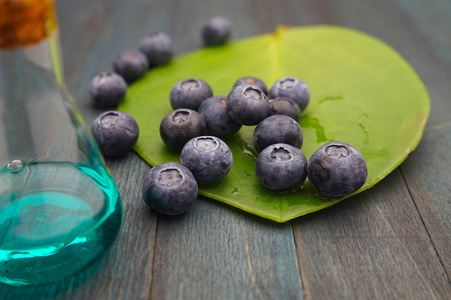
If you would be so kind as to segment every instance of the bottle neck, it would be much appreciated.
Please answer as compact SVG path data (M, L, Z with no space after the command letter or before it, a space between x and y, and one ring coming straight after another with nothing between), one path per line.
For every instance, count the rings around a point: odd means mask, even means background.
M0 99L5 97L10 98L12 93L17 94L18 88L21 95L24 87L32 88L27 82L37 82L35 78L40 78L45 80L47 85L65 89L63 74L60 56L60 50L58 38L58 32L55 28L51 35L37 43L23 47L19 47L12 49L0 49Z
M5 85L5 81L13 78L20 79L22 70L32 70L39 73L45 73L53 77L59 85L64 86L63 74L61 64L54 0L0 0L0 80Z
M54 2L54 0L0 0L0 49L11 49L28 46L39 42L50 36L57 26Z

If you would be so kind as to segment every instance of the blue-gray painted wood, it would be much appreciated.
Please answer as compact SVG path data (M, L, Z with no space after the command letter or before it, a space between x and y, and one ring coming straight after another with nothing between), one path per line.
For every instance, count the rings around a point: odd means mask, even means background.
M309 299L404 299L450 299L451 289L449 284L424 227L407 190L400 172L397 170L372 189L346 200L327 210L295 220L294 227L306 295Z
M419 32L421 32L422 37L428 40L437 52L447 63L449 68L451 65L451 1L445 0L396 0L395 2L400 6L403 11L407 12L414 21Z
M451 285L451 186L450 182L451 174L451 162L450 158L451 140L451 123L445 124L427 128L420 146L402 166L401 170L413 199L416 207L426 228L439 260L447 274L446 275Z
M280 224L265 220L212 201L201 199L186 216L178 217L169 217L159 216L155 256L154 276L152 284L151 298L158 299L303 299L302 286L293 235L290 223Z
M0 299L185 299L319 299L338 298L361 299L451 299L451 286L446 273L450 274L451 256L449 184L451 161L447 154L451 143L451 104L449 100L451 76L447 54L451 50L445 33L449 31L449 7L445 0L420 1L390 0L367 1L351 0L286 0L282 1L232 0L149 1L97 0L58 0L58 7L65 72L69 87L89 123L102 111L93 109L87 94L87 88L92 77L103 71L111 70L112 58L121 51L137 47L140 38L150 32L160 30L174 36L177 55L199 48L201 44L198 30L210 16L221 14L231 18L234 24L234 39L273 31L280 24L289 25L336 24L358 29L373 35L389 44L409 61L423 80L431 97L432 109L425 136L418 148L399 169L370 190L323 211L283 224L272 223L211 200L200 199L187 215L173 218L158 215L142 203L141 188L143 177L150 167L134 153L122 159L106 161L122 195L125 210L124 227L115 247L96 269L57 284L35 288L6 290L0 288Z

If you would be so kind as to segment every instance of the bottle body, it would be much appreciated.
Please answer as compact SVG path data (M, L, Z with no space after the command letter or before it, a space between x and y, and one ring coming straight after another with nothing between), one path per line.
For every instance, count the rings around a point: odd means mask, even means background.
M118 190L107 169L81 113L65 87L60 62L57 28L47 24L49 33L37 42L17 44L12 48L0 48L0 283L15 285L40 284L59 280L83 270L102 257L115 240L122 223L122 204ZM53 6L52 1L44 0Z

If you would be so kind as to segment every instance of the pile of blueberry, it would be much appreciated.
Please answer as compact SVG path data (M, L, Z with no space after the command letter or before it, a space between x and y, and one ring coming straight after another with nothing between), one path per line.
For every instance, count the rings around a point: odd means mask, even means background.
M208 83L198 78L187 78L176 83L168 96L173 110L163 118L160 124L160 137L167 147L180 152L180 163L168 162L153 167L146 176L143 188L143 197L145 202L160 213L171 215L180 214L187 211L198 197L198 184L210 184L222 180L231 170L233 162L232 152L222 138L232 136L244 126L256 126L253 135L253 146L259 154L255 166L255 173L258 180L264 187L272 191L297 190L308 177L317 192L327 197L340 197L356 192L366 182L367 174L366 162L360 152L350 145L340 142L329 142L321 147L307 160L301 149L303 144L303 133L298 121L309 102L310 96L309 88L304 81L292 76L278 79L268 90L264 81L254 77L243 77L237 80L228 94L215 96ZM95 77L91 83L90 92L95 106L103 108L117 105L125 95L127 85L141 76L151 67L168 62L172 56L172 42L167 35L159 33L143 38L139 51L130 50L120 54L114 62L115 73L103 73ZM139 130L135 121L127 112L109 111L102 114L93 122L91 129L103 155L111 157L125 155L137 142ZM217 17L206 23L201 32L205 46L226 43L230 37L231 27L228 19Z
M89 95L95 108L110 109L116 107L125 97L128 85L140 78L151 68L168 63L172 59L174 50L173 41L170 36L162 32L155 32L142 38L138 50L131 49L118 54L112 63L114 72L103 72L95 76L91 81L89 88ZM130 152L138 140L139 132L137 123L129 114L118 111L109 111L102 114L92 123L91 130L98 145L103 155L107 157L121 157ZM227 43L230 39L232 30L231 22L225 17L217 16L208 20L201 29L201 38L205 46L213 46Z
M308 104L310 96L307 84L296 77L285 77L276 81L268 91L264 81L254 77L244 77L237 80L228 95L214 96L209 84L201 79L191 78L181 80L174 85L169 96L171 105L174 110L165 116L160 124L160 135L164 143L173 150L180 151L180 163L163 164L160 171L149 173L144 186L144 200L160 212L177 214L183 200L189 207L193 202L192 195L183 192L185 181L204 184L217 182L226 176L231 169L233 162L232 151L221 138L230 136L238 132L242 126L256 126L253 135L253 146L259 154L255 166L256 177L263 186L272 191L280 191L295 190L301 186L308 176L313 186L323 195L329 197L341 197L355 192L365 183L367 176L367 167L363 157L353 146L340 142L331 142L324 145L313 154L308 162L301 149L303 142L303 132L298 122L301 114ZM178 177L179 183L169 186L166 179L162 185L157 182L168 173L175 175L171 180ZM177 211L168 212L168 203L169 199L177 199Z
M146 178L143 190L145 202L160 212L168 215L184 213L192 204L198 195L198 182L204 184L218 181L228 174L232 166L232 154L228 146L221 140L214 136L203 136L206 132L206 124L202 117L197 118L186 112L189 108L197 110L201 102L212 95L211 90L204 90L204 85L209 86L204 82L198 80L185 82L179 92L175 91L171 98L174 107L179 106L185 110L175 111L162 122L167 124L167 134L162 133L163 141L172 148L182 151L180 159L182 163L169 163L158 165L151 169ZM117 55L112 64L114 71L100 73L92 79L89 88L89 94L95 108L110 109L116 107L125 97L129 85L141 77L151 68L168 63L173 57L173 42L170 36L160 31L146 36L141 41L138 50L128 50ZM139 135L138 125L134 118L125 112L110 110L99 115L91 125L91 130L103 156L110 158L121 157L129 153L137 142ZM216 16L207 21L201 29L201 38L204 46L212 46L224 44L230 40L232 29L231 23L227 18ZM181 123L190 124L190 134L185 134L182 129L176 136L170 135L174 127ZM186 88L200 93L195 96L191 95L192 103L186 103L183 92ZM198 84L202 85L202 89L195 89ZM191 136L199 138L190 140ZM216 168L209 167L216 164Z

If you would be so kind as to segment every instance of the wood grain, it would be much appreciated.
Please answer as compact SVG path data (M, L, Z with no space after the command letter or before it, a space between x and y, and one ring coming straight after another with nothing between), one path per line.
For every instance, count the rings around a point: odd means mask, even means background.
M403 184L403 178L397 170L397 176L393 175L381 182L372 190L366 193L374 202L382 200L377 193L390 188L391 192L385 194L380 205L392 204L392 208L388 210L379 208L373 218L365 201L361 197L356 197L355 201L364 201L359 205L365 205L361 212L350 215L338 209L348 204L342 204L330 210L333 215L333 226L317 223L319 235L311 238L309 233L313 234L312 227L303 225L308 219L317 220L313 216L295 221L295 236L299 244L298 251L307 298L324 298L337 295L348 298L359 298L363 295L371 295L371 298L404 298L427 299L436 297L443 299L449 297L450 287L446 273L436 252L442 256L449 256L449 219L445 216L450 204L432 195L427 195L414 192L421 189L420 179L409 184L410 194ZM365 31L383 40L400 52L413 66L425 83L431 96L432 104L431 118L428 124L441 124L449 118L450 102L444 100L450 91L447 84L450 74L435 51L415 29L414 23L404 11L389 1L369 2L355 1L323 2L328 8L313 8L312 17L318 23L332 11L335 15L334 20L340 20L339 24ZM362 227L377 226L383 220L380 226L395 233L395 237L382 234L379 238L377 231L361 234ZM305 255L304 249L316 244L323 249L327 252L319 257L310 252ZM347 234L350 229L348 218L357 221L356 232L357 236ZM415 158L411 157L407 160L416 166L415 162L427 158L421 154L422 143ZM425 218L436 223L436 226L422 226L428 222L417 213L424 215L427 210L431 211ZM432 212L438 207L445 208L445 213L435 217ZM343 234L349 245L342 241L335 241L332 236ZM420 173L416 170L405 176L408 182ZM349 285L348 276L366 283ZM321 289L319 282L327 282L327 288ZM436 180L435 176L429 173L429 182ZM328 269L318 268L318 264L328 265ZM431 231L437 232L437 237L432 240L428 237L435 235ZM441 244L436 243L437 238L441 240ZM325 211L317 215L330 213ZM371 218L366 225L366 218ZM405 235L410 231L415 234ZM313 277L308 277L313 271Z
M377 36L381 36L410 62L423 80L427 87L431 98L431 112L427 128L441 128L450 122L451 103L449 100L451 76L444 57L440 52L446 45L444 39L440 47L436 46L441 35L431 35L432 27L437 32L450 30L451 27L436 27L438 22L426 23L423 18L414 15L403 10L403 6L398 6L390 1L381 1L376 5L359 6L356 2L350 1L347 7L343 8L342 12L348 12L350 7L359 10L361 19L354 16L349 16L349 23L356 24L350 26L363 26L360 24L378 24L367 28ZM425 160L428 166L434 165L439 169L449 170L449 160L444 160L435 155L427 155L432 150L431 144L442 143L443 136L439 134L433 134L431 130L427 130L424 137L429 143L422 142L415 153L414 152L400 168L405 177L416 208L421 216L431 237L431 241L437 250L438 259L442 261L444 267L448 274L451 270L450 259L450 253L451 243L449 229L450 219L433 213L439 211L451 211L451 205L448 199L443 199L430 192L429 186L440 188L441 184L447 186L446 180L437 179L447 177L437 176L435 169L427 171L419 168ZM376 15L382 16L384 13L384 22L368 22L370 17ZM451 10L445 10L443 6L436 6L435 11L442 9L440 13L451 15ZM429 2L426 12L435 9ZM416 170L412 171L412 166L417 166ZM435 5L441 1L434 1ZM446 149L444 144L441 149Z
M156 299L303 299L301 281L294 242L290 223L280 224L265 220L212 201L201 199L185 217L169 217L159 216L155 266L151 297Z
M374 188L355 197L346 200L330 209L295 220L294 227L306 299L358 299L362 298L381 299L448 299L451 295L451 289L420 219L413 205L407 190L403 185L403 179L399 171L395 171Z
M428 0L426 10L421 9L427 2L418 0L411 6L410 1L308 0L259 1L253 0L126 1L116 0L58 0L58 5L65 72L70 88L88 122L92 121L102 110L93 109L86 91L92 77L103 71L111 70L112 59L121 51L137 47L140 38L151 31L164 31L173 36L177 55L202 47L198 30L210 16L221 14L229 17L234 25L234 39L273 31L279 24L292 25L335 24L358 29L373 35L389 44L409 61L423 80L431 96L432 109L427 131L418 148L401 167L372 189L326 210L283 224L276 224L208 199L200 199L188 214L178 217L167 217L157 214L144 205L141 198L142 179L150 167L134 153L120 160L108 160L107 164L120 190L124 205L124 224L116 245L99 265L77 277L52 285L21 289L0 289L0 299L212 299L341 299L451 299L451 285L449 281L451 257L449 181L451 161L447 154L451 143L451 104L449 100L451 76L448 55L449 6L445 0ZM437 14L440 21L432 22Z
M292 299L302 299L302 285L295 252L295 246L290 224L279 225L250 215L221 204L217 204L207 200L200 200L187 215L177 218L159 217L155 255L154 276L150 298L161 299L274 299L285 297ZM232 18L234 26L235 39L262 31L276 29L272 21L273 28L259 27L258 15L256 6L242 1L196 1L196 6L191 2L182 5L180 11L174 11L171 19L176 20L174 26L178 24L187 24L175 30L174 40L197 49L201 43L199 33L204 21L218 13ZM263 2L258 6L265 7Z
M123 298L146 299L150 289L154 256L156 229L156 214L143 203L141 190L144 177L150 167L139 158L134 152L124 158L116 160L107 160L107 164L118 187L121 195L124 207L124 220L122 229L116 245L111 251L103 264L103 269L96 273L80 287L75 291L69 291L65 293L64 298L118 299ZM86 29L86 37L92 44L86 50L88 54L79 58L85 60L78 71L74 71L72 80L73 94L77 100L89 124L102 110L94 109L87 94L88 86L92 78L98 73L112 70L112 62L116 55L124 50L136 48L140 39L150 31L146 26L137 26L156 16L156 12L151 8L156 2L148 2L133 6L123 1L103 1L92 3L88 1L86 7L97 7L97 11L87 10L98 21ZM63 57L70 56L73 52L80 51L79 41L70 39L66 40L62 39L63 50L71 49ZM72 24L80 21L84 24L83 18L79 17L74 20L69 19L61 24L62 29L75 26ZM94 32L89 32L93 26ZM69 4L69 11L72 4Z
M437 255L446 273L447 278L450 283L451 267L451 187L449 183L449 178L451 178L451 163L449 157L449 149L451 149L451 126L440 128L427 130L425 135L422 140L421 145L402 166L401 170L422 219L437 253Z
M432 241L436 248L437 254L447 273L447 277L450 282L451 266L451 202L449 198L451 191L448 179L450 175L451 165L448 150L451 145L451 115L448 111L447 120L440 124L431 123L427 128L419 148L401 168L404 177ZM416 1L411 3L401 0L396 1L409 15L417 29L435 50L433 69L439 64L444 64L447 68L449 74L451 63L451 2L439 0L427 1ZM449 103L449 95L451 91L449 84L444 88L448 90L447 95L432 98L434 111L436 103Z
M272 251L272 258L250 257L248 251L258 248L256 240L260 238L260 234L248 234L249 245L238 252L225 251L223 256L216 256L222 266L235 271L237 261L246 263L248 270L242 271L244 278L248 277L248 281L234 280L230 286L225 286L223 279L216 282L217 288L204 290L193 287L190 281L172 279L184 274L179 271L183 264L171 264L164 262L166 252L179 258L183 261L194 263L190 267L200 275L207 274L200 283L204 286L204 282L210 278L211 273L205 273L204 267L188 259L194 253L202 253L207 249L208 243L188 243L192 247L183 251L171 245L179 245L179 240L184 238L181 231L171 227L167 228L160 220L158 224L158 237L173 236L171 240L165 239L157 249L159 253L154 259L161 264L152 265L153 249L147 252L141 247L137 247L138 238L133 239L119 240L116 252L110 254L104 270L93 278L92 283L87 283L75 293L71 292L67 295L82 297L110 298L115 295L122 297L146 298L152 286L151 294L158 298L165 292L170 300L174 292L191 293L193 299L206 293L215 296L214 291L222 287L225 296L232 291L237 295L244 293L251 295L258 295L262 293L278 295L281 291L270 288L276 281L288 284L287 291L296 299L302 298L299 270L297 266L292 233L290 227L285 226L283 238L273 235L265 238L274 246L268 248ZM187 5L181 16L178 10L167 10L167 6L154 2L150 8L156 16L162 14L169 18L177 21L168 23L169 28L158 27L172 35L177 45L184 45L177 51L184 52L200 47L200 37L198 33L204 21L211 16L203 11L197 11L198 6ZM73 94L82 96L80 90L89 83L88 79L96 74L89 75L93 69L107 69L111 61L108 56L112 57L121 49L127 49L126 41L119 45L111 39L94 42L91 55L87 60L83 76ZM119 161L107 161L123 197L124 207L127 208L129 201L141 200L132 196L141 187L133 185L129 190L125 190L123 185L130 185L130 180L118 180L123 173L129 173L132 178L144 175L140 170L145 163L136 163L134 167L130 167L129 158ZM123 6L113 3L109 12L117 21L107 20L98 33L103 37L113 30L117 35L126 34L130 44L133 39L138 41L140 37L147 33L137 30L131 35L126 32L132 30L133 23L123 28L123 23L127 18L114 10L125 11ZM143 232L143 226L149 226L150 235L144 244L150 246L154 241L153 231L156 221L150 218L150 227L146 222L146 215L135 216L134 210L125 210L125 219L136 220L130 223L125 222L123 231L128 235L135 230L139 233ZM202 230L196 229L199 225L198 220L204 220L199 215L195 222L185 222L183 226L185 230L192 231L192 238L196 241L205 234ZM88 106L90 99L80 98L80 104L88 120L96 116ZM250 28L248 20L236 19L235 26ZM206 260L206 269L211 268L214 273L221 274L222 268L217 270ZM283 240L282 246L289 252L278 253L278 241ZM202 212L207 215L215 212L216 207L207 206L208 210ZM261 272L257 272L252 269L269 271L275 275L268 276ZM234 222L223 217L225 224L233 227ZM92 288L98 283L103 288L96 291ZM143 268L144 258L148 258L147 269ZM245 30L237 32L236 38L245 33ZM119 271L124 275L120 277L112 276ZM281 272L280 268L290 270L290 273ZM130 255L118 257L123 251ZM164 271L168 277L158 276ZM128 265L135 266L136 271L132 270ZM286 263L274 262L274 258ZM179 291L178 286L187 287ZM223 235L217 234L218 238L223 238ZM236 3L235 9L242 4ZM186 25L176 26L179 22ZM221 239L216 243L224 243ZM222 4L225 10L227 5ZM256 226L255 231L260 232ZM220 7L222 2L217 2ZM154 23L153 28L158 28ZM135 204L132 209L137 209ZM168 232L174 232L171 236ZM146 18L142 17L144 23ZM166 4L171 7L171 3Z

